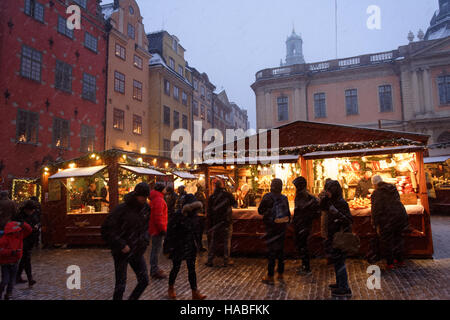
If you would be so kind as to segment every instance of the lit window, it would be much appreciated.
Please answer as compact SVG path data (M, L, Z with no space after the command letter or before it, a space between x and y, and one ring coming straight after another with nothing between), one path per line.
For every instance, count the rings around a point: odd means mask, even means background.
M126 49L122 46L118 44L116 44L115 49L115 55L120 58L124 60L126 60Z

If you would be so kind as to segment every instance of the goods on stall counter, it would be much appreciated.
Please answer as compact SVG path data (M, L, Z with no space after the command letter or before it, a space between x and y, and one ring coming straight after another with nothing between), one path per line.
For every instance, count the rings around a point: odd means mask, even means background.
M371 200L366 198L366 199L361 198L357 198L348 202L350 209L358 210L361 209L366 209L371 207Z
M413 185L411 181L411 178L406 176L396 177L396 187L399 192L400 195L414 193L414 190Z

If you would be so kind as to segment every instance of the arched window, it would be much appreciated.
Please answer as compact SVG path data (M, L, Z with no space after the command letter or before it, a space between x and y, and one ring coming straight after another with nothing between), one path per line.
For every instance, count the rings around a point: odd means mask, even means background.
M440 135L439 136L437 139L437 143L441 143L450 142L450 131L446 131L444 132Z

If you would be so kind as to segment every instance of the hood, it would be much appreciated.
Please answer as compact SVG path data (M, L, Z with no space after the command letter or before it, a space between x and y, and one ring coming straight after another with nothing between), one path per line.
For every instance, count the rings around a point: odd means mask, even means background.
M5 234L11 234L19 232L22 230L19 223L17 222L10 222L6 224L4 231Z
M143 207L143 205L138 202L136 198L136 194L135 191L129 193L124 196L124 201L126 205L132 206Z
M153 201L155 199L160 198L164 198L164 194L161 192L154 190L153 189L150 193L150 200Z
M332 180L330 181L328 181L325 186L325 190L331 193L332 196L331 197L332 199L336 199L343 198L343 191L341 186L338 181Z
M279 194L281 194L283 186L283 184L281 179L273 179L271 183L271 192Z
M378 190L383 191L391 193L396 193L394 192L398 190L397 189L393 184L385 183L387 182L382 182L380 183L379 183L376 190Z

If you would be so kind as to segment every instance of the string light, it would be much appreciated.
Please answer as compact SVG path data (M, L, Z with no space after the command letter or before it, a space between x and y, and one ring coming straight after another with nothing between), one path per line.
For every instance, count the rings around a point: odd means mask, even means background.
M70 163L69 166L70 169L72 169L76 168L76 164L74 163Z

